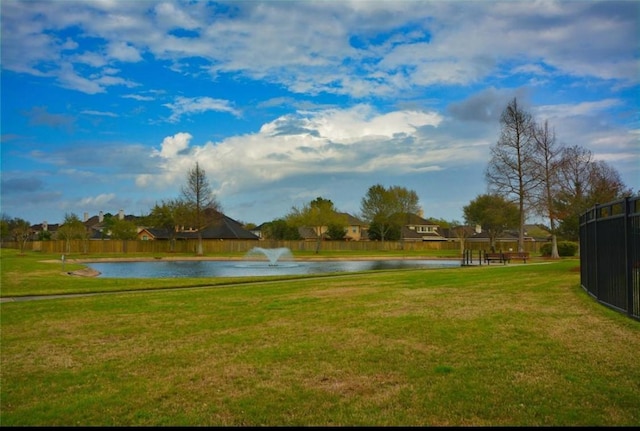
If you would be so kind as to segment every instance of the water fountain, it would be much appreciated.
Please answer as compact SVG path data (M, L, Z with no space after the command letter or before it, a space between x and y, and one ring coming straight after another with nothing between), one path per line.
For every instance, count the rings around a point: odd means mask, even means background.
M245 254L245 259L250 260L255 259L256 257L268 260L268 266L278 266L279 262L284 261L293 261L293 255L290 249L286 247L272 248L254 247Z

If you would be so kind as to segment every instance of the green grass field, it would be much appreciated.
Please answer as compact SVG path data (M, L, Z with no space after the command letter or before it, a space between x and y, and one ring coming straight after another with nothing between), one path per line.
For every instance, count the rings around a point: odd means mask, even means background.
M550 263L534 259L531 263L445 269L387 271L314 277L218 279L122 280L70 276L64 272L82 268L80 264L68 262L63 272L58 257L31 253L21 257L13 250L1 250L1 297L69 293L110 292L98 295L0 303L0 426L182 426L195 425L224 426L349 426L512 426L640 426L640 323L598 304L579 287L578 259L568 259Z

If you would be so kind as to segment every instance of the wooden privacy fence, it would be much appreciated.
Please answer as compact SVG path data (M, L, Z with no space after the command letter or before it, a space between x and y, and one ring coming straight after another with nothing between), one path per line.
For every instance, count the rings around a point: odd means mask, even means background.
M580 266L582 287L600 302L619 311L627 314L631 317L640 320L640 196L616 201L601 205L597 205L580 216Z
M26 250L57 254L125 254L148 253L156 254L175 253L196 253L197 240L175 240L172 251L170 241L166 240L77 240L65 241L61 240L31 241L26 244ZM436 251L440 250L453 251L460 250L460 243L456 241L440 241L436 242L420 241L416 242L388 241L383 242L375 241L322 241L321 251L354 251L359 252L404 250L410 252L419 251ZM281 247L289 247L293 253L297 251L312 252L316 250L316 241L240 240L203 240L203 254L232 253L246 253L254 247L274 248ZM467 242L464 249L477 250L488 250L488 242ZM539 242L529 242L525 244L525 251L537 252L543 243ZM499 243L501 250L517 249L517 241ZM17 243L5 242L1 245L6 248L20 248Z

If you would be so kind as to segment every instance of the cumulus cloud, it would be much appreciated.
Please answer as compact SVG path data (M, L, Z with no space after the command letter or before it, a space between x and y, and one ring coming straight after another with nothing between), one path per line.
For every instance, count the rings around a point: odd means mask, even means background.
M181 152L187 148L192 137L192 135L188 133L179 133L175 135L167 137L162 142L160 151L157 153L160 157L168 159L177 156Z
M158 149L153 151L152 156L157 160L159 173L139 175L135 182L140 186L155 186L180 182L197 159L222 194L228 195L285 179L317 172L340 175L358 173L411 173L438 170L449 164L476 157L476 152L469 149L469 142L455 142L437 143L429 134L429 130L436 131L443 118L438 113L427 111L399 111L380 113L368 105L359 105L349 109L332 109L313 112L301 110L295 114L283 116L263 125L258 133L230 137L220 142L190 143L192 136L188 133L180 133L165 138Z

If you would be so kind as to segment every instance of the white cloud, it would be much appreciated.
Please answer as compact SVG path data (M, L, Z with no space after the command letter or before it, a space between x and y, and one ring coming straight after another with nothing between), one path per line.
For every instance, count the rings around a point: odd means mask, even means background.
M113 42L109 44L108 53L110 57L119 61L128 62L137 62L143 60L138 50L134 47L124 42Z
M287 210L282 196L313 198L324 192L362 194L374 180L401 184L458 203L483 186L481 171L490 147L499 135L498 117L510 98L541 104L532 110L538 119L549 118L561 143L584 145L599 157L616 162L616 167L637 182L638 135L627 130L638 122L631 84L638 84L638 2L590 1L479 2L407 1L291 2L95 1L23 1L2 1L2 65L4 82L17 82L23 91L39 87L45 91L31 93L41 108L24 108L32 121L57 127L47 133L66 132L67 136L40 136L41 127L7 129L7 135L23 136L24 146L15 151L42 165L73 167L83 173L96 172L92 181L74 181L64 194L75 194L74 210L81 196L99 194L97 187L129 197L132 177L143 190L134 191L145 199L172 195L196 160L200 161L224 200L260 208L256 199ZM75 112L104 117L83 131L63 114L45 115L50 112ZM189 124L180 134L161 121L163 113L168 122ZM460 183L453 189L429 181L446 179L446 184ZM218 97L186 97L188 89L199 94ZM75 92L48 91L52 84ZM103 138L108 133L113 142L106 148ZM156 150L146 148L149 142L156 142ZM118 122L108 117L119 112Z
M91 110L84 110L80 112L82 114L95 116L114 117L112 118L118 117L118 114L116 114L112 112L101 111Z
M198 8L185 9L181 9L178 5L166 2L163 2L154 7L155 17L155 21L164 28L172 29L176 28L183 29L188 29L192 30L198 28L200 24L197 17L191 15L192 12Z
M436 130L442 119L436 112L398 111L381 114L368 105L359 105L350 109L331 109L284 116L262 126L258 133L231 137L217 143L190 144L192 137L189 133L181 133L164 138L159 150L154 150L152 155L158 157L158 174L139 175L136 181L139 186L179 183L195 161L199 162L222 195L244 192L289 178L320 172L338 175L360 173L412 173L439 170L453 163L460 163L477 158L478 151L473 148L476 143L463 141L438 143L429 136L429 129Z
M590 116L597 115L602 112L617 106L621 106L622 102L619 100L610 98L604 100L576 103L578 104L561 104L540 106L536 108L536 113L545 118L552 119L561 119L576 116Z
M550 72L542 64L563 74L638 83L637 36L638 3L632 2L348 2L297 2L294 8L290 2L234 2L231 14L214 4L199 2L172 3L138 2L73 2L73 8L66 2L25 3L8 1L3 7L2 47L4 68L40 75L46 73L59 76L62 85L92 94L105 90L103 86L89 83L86 76L70 75L61 63L72 60L98 67L106 66L109 59L128 62L141 61L140 50L178 63L194 58L201 59L212 74L233 72L283 85L296 92L348 94L357 97L372 95L396 96L412 86L423 86L477 83L498 70L507 75L524 71L543 77ZM103 39L108 55L80 51L77 38L55 39L50 32L73 26L83 29L80 35ZM172 33L175 29L192 31L186 38ZM354 37L361 41L356 48L351 42ZM377 40L370 36L384 34L385 38Z
M78 208L103 208L105 207L116 198L116 195L112 193L106 194L100 194L96 196L87 197L80 199L77 203Z
M80 54L75 54L67 57L70 62L75 63L79 63L88 65L94 68L100 68L108 64L107 58L101 53L93 52L84 52Z
M140 101L151 101L155 100L155 97L139 95L137 94L127 94L129 95L125 95L121 96L124 98L128 98Z
M192 135L188 133L182 132L173 136L165 137L161 145L161 150L157 153L161 157L167 159L177 156L179 153L188 148L190 140L192 139Z
M183 115L197 114L209 111L226 112L236 116L240 116L241 112L233 107L229 100L215 99L208 97L202 97L190 98L178 96L173 103L168 103L163 105L171 110L172 114L169 118L169 122L178 122Z

